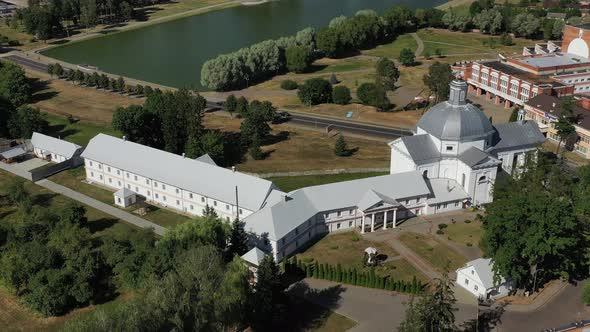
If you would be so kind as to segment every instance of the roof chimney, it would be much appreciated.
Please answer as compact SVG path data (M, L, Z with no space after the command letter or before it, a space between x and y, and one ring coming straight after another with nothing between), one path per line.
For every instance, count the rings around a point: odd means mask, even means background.
M182 156L184 159L185 157L185 153L183 151Z
M231 168L233 172L236 172L236 167L235 166L231 166L233 167Z
M122 138L125 142L126 140L126 136L123 136Z

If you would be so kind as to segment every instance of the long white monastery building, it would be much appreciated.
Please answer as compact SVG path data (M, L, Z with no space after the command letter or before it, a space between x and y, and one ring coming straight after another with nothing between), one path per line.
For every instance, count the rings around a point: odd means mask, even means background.
M362 232L393 228L402 220L413 216L460 209L473 204L492 202L492 188L500 167L510 173L515 167L524 163L526 153L534 151L545 139L533 121L523 121L493 126L480 109L466 102L467 85L462 81L454 81L451 86L450 99L431 108L419 122L414 136L403 137L391 142L391 174L382 176L303 188L289 193L282 192L272 182L217 166L210 158L202 157L194 160L106 135L100 134L92 139L82 155L85 160L87 181L118 190L126 188L149 202L194 215L201 215L206 205L213 207L220 216L229 221L237 217L244 221L246 230L251 234L252 245L272 254L279 261L293 254L321 234L349 229L358 229Z

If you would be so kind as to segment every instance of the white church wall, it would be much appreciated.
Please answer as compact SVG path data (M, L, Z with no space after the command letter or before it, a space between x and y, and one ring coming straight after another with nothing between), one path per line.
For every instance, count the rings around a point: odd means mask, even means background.
M457 176L457 159L453 158L454 159L444 159L440 161L439 172L439 178L444 178L456 180Z
M431 178L430 179L439 177L439 163L437 162L433 163L421 165L420 164L417 168L423 175L426 170L426 172L427 178Z
M460 143L456 141L441 141L441 145L439 149L443 154L456 156L458 153Z
M485 140L478 140L474 141L467 141L461 142L458 149L458 153L460 154L472 147L474 147L479 149L483 151L485 150Z
M475 175L472 175L473 172L471 168L464 163L462 162L458 162L457 167L457 175L456 179L457 183L459 183L468 194L472 195L473 194L469 191L470 187L471 189L470 184L474 176Z
M395 141L391 146L390 174L392 174L410 171L416 170L416 165L410 157L404 145L399 141Z

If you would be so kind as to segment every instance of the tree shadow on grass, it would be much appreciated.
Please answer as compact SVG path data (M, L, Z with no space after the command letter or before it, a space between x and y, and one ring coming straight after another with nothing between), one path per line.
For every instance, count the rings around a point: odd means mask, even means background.
M53 98L59 94L58 92L50 89L48 85L50 83L46 80L42 80L37 78L29 78L29 83L32 89L32 96L30 102L33 103L46 100Z
M461 326L463 331L468 332L486 332L495 330L497 325L501 324L501 318L505 310L506 303L487 310L481 310L479 313L478 318L469 320L464 322Z
M41 193L43 194L38 194L33 197L33 205L37 205L43 207L49 207L53 198L57 196L57 194L55 193Z
M337 303L341 297L340 294L346 290L340 285L338 285L322 289L316 289L310 288L305 282L299 282L290 287L287 293L289 296L289 301L287 310L288 316L280 327L282 331L303 331L316 329L321 327L327 318L337 306Z
M315 73L320 71L328 67L327 65L319 64L314 64L304 72L307 73Z
M264 145L269 145L276 144L283 141L288 140L290 137L290 132L288 131L282 131L275 135L269 135L268 137L264 139Z
M149 15L162 10L161 8L151 7L144 7L146 8L135 9L134 12L134 18L136 21L143 22L148 20L149 19ZM165 3L175 3L172 1L168 1L170 2L162 2Z
M91 233L93 233L100 232L113 226L118 223L118 220L113 218L102 218L88 223L88 227Z
M79 130L70 128L69 129L65 129L65 125L59 124L57 125L50 125L47 129L47 130L46 134L50 136L63 139L69 136L71 136L79 132Z

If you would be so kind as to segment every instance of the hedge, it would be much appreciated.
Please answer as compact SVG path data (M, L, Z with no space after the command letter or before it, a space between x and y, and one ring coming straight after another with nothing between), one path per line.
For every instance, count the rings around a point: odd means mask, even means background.
M321 279L358 286L415 294L419 294L423 292L426 285L417 280L415 275L410 283L404 280L395 280L389 277L383 277L376 275L374 267L367 272L360 272L354 267L349 268L343 267L339 264L335 265L323 264L316 261L312 263L306 263L302 260L298 260L296 256L282 260L282 266L283 272L311 278Z

